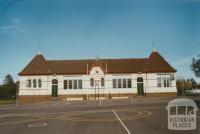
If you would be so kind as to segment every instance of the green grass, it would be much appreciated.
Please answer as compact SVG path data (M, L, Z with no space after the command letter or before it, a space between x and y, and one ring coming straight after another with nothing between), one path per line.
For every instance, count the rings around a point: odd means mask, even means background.
M0 100L0 105L10 104L14 104L15 102L15 100Z

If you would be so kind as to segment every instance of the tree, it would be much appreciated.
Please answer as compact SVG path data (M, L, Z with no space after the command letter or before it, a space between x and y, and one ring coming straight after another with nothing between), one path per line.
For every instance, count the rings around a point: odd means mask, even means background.
M192 85L192 89L196 89L197 87L197 83L192 77L190 80Z
M179 78L176 82L177 91L178 90L184 89L184 80L180 79Z
M193 88L195 85L196 87L196 81L192 78L190 79L186 79L188 80L182 79L180 79L176 81L177 90L189 90Z
M188 80L184 81L184 89L187 90L191 90L192 88L192 81L191 83L190 79L186 79Z
M0 98L2 98L3 92L3 88L1 84L0 86Z
M15 83L14 82L12 76L9 74L5 76L4 83L5 84L7 85Z
M9 75L6 75L3 83L0 87L0 98L9 99L17 97L16 96L16 90L17 86L13 79L11 75L7 74Z
M191 69L195 75L195 76L199 78L200 76L200 55L195 59L196 58L192 58L192 63L190 67L191 67Z

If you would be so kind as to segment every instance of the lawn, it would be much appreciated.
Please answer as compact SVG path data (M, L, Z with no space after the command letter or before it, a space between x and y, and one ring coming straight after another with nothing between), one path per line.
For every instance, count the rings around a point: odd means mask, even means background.
M15 102L15 100L0 100L0 105L9 104L14 104Z

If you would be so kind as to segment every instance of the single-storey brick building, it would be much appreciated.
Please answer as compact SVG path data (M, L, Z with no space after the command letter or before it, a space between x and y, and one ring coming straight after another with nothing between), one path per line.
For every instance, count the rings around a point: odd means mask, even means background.
M112 59L99 59L67 60L48 60L44 58L42 54L37 54L32 60L19 74L20 78L19 99L23 101L31 100L35 100L39 101L44 100L48 100L53 98L64 99L69 99L73 98L86 100L89 99L108 99L116 97L145 96L150 96L175 95L177 91L176 90L176 84L175 75L176 71L158 52L154 50L149 57L145 58Z

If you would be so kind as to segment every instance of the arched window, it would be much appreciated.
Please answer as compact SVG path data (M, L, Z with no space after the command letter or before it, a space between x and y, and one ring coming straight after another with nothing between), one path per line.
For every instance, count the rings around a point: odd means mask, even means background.
M33 81L33 88L36 88L37 87L37 83L35 78Z
M143 82L143 78L142 77L138 77L137 80L138 83L142 83Z
M94 87L94 79L92 77L90 80L90 86L93 87Z
M38 87L41 88L42 86L42 82L40 78L38 81Z
M31 80L29 78L26 82L26 87L31 88Z
M53 85L57 85L58 84L58 80L57 79L53 79L52 82Z
M105 86L105 82L104 78L101 78L101 87L104 87Z

